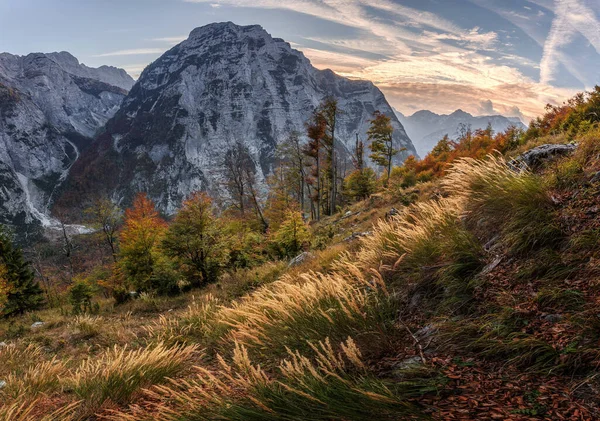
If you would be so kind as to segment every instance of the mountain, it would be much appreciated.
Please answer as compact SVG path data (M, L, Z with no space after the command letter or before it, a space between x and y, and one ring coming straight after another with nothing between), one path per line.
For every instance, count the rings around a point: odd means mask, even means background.
M65 179L70 168L98 131L117 111L127 92L134 82L123 70L105 66L97 69L80 64L69 52L46 54L36 53L25 56L18 56L5 53L0 54L0 223L22 228L42 225L49 226L56 222L46 216L48 206L56 189Z
M526 127L519 118L505 117L500 115L482 116L474 116L460 109L449 115L440 115L427 110L419 111L410 116L406 116L396 111L397 116L405 128L407 133L414 143L418 153L423 157L432 150L439 140L443 138L447 133L450 138L456 140L459 136L461 126L465 126L469 127L473 130L480 129L485 129L490 123L495 132L501 132L512 126L525 129Z
M398 160L416 152L410 140L381 91L370 82L344 78L328 70L317 70L304 55L282 40L272 37L260 26L238 26L232 23L217 23L193 30L188 39L168 51L145 69L116 114L107 124L103 132L73 167L59 207L73 207L83 197L104 193L127 206L138 191L146 191L164 212L173 213L190 192L203 189L214 196L223 194L221 163L226 153L238 142L242 142L255 163L256 177L261 182L272 171L277 144L292 131L305 132L304 123L321 100L329 94L337 97L343 113L339 116L336 135L343 143L340 148L342 155L355 144L356 133L365 138L369 120L376 109L390 116L395 130L395 146L408 148Z

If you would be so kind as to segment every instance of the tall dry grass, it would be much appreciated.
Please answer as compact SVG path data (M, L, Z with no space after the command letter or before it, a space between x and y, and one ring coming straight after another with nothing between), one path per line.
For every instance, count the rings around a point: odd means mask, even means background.
M88 359L81 364L65 381L69 388L82 401L77 413L81 417L90 416L99 411L102 407L114 405L124 406L131 402L135 394L140 392L144 388L167 381L168 378L178 375L192 364L198 352L197 346L177 346L169 348L159 343L157 346L135 350L130 350L126 347L114 347L98 357Z
M452 167L449 173L442 181L443 187L456 198L463 201L462 207L471 228L485 238L489 239L496 234L500 234L504 243L515 253L527 252L537 248L554 245L561 241L562 235L554 215L554 207L548 187L542 178L528 171L516 171L509 166L501 155L492 155L483 160L464 158L457 161Z
M285 354L287 349L306 349L306 341L317 341L329 336L336 341L355 334L370 332L384 332L387 307L386 290L382 279L377 276L364 274L355 266L347 264L345 273L336 272L328 274L310 272L294 277L285 277L269 286L260 289L228 307L222 307L216 316L219 325L225 328L222 344L237 342L269 356Z
M231 362L219 357L219 367L216 371L198 367L197 379L158 387L148 393L149 401L155 404L148 409L140 407L132 412L119 414L113 418L128 421L158 419L167 421L200 420L294 420L337 420L396 419L415 416L417 412L408 399L427 390L436 389L431 383L414 381L395 384L393 389L372 375L363 361L359 350L353 340L349 338L337 347L341 350L337 353L328 339L311 345L316 358L309 358L297 351L288 351L287 357L280 362L277 372L273 376L251 362L247 349L242 345L236 343Z

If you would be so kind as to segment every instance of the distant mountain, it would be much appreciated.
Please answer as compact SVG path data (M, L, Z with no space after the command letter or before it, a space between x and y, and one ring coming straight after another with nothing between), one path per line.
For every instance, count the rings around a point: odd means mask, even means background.
M74 165L60 203L60 207L76 206L81 199L96 194L106 194L126 206L137 192L147 192L164 213L172 213L179 207L183 199L195 190L204 190L214 195L223 195L222 171L220 164L236 142L243 142L255 164L256 178L261 182L272 172L277 144L292 131L305 132L304 125L316 106L329 94L336 97L343 112L339 117L336 133L342 155L352 148L357 133L365 140L369 120L376 109L391 117L395 131L394 140L397 147L404 147L408 150L398 157L398 162L417 152L381 91L370 82L346 79L330 71L316 69L305 56L281 39L273 38L260 26L238 26L232 23L215 23L192 31L188 39L168 51L145 69L116 114L107 124L103 132Z
M0 54L0 223L15 226L22 230L41 225L53 225L53 221L46 216L48 206L56 189L65 179L70 168L106 121L116 113L123 99L134 82L124 70L108 67L93 69L81 64L69 52L46 54L36 53L25 56L18 56L5 53Z
M403 125L407 133L412 140L420 156L424 157L430 152L440 139L447 135L454 140L458 140L461 125L469 127L473 130L480 129L484 129L491 123L492 127L495 132L501 132L512 126L524 129L527 127L516 117L505 117L500 115L484 116L474 116L460 109L449 115L440 115L427 110L419 111L408 117L397 111L396 114L398 118Z

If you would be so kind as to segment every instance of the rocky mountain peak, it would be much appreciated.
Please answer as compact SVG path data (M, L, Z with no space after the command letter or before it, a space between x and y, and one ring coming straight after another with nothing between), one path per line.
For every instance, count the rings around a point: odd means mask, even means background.
M205 190L214 196L224 195L221 163L225 154L241 141L255 163L257 180L262 183L273 169L277 144L294 131L303 133L305 123L316 106L327 96L336 96L344 113L340 115L337 136L340 141L341 157L353 147L357 133L365 140L369 119L377 109L393 118L396 146L408 149L398 160L417 152L384 96L371 82L346 79L329 70L317 70L306 57L283 40L273 37L258 25L240 26L228 22L207 25L193 30L188 39L169 50L145 69L120 109L93 146L73 168L68 190L79 196L103 192L127 206L138 191L147 192L164 212L172 214L180 205L182 200L194 190ZM74 204L65 199L65 207ZM104 180L101 185L94 180Z

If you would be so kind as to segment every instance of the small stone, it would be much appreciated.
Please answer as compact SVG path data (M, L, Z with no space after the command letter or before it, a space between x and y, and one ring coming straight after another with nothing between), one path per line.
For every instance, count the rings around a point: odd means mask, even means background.
M7 385L6 381L2 380L0 380L0 389L3 389Z
M386 213L385 218L387 219L400 215L400 213L396 208L392 208Z
M396 369L401 371L406 370L415 369L421 367L423 363L422 359L418 356L414 356L406 359L400 362L396 365Z
M4 342L0 342L0 349L8 346L8 344Z
M31 329L36 329L41 327L44 326L45 323L41 321L37 321L39 322L36 322L31 325Z
M558 314L548 314L541 317L542 319L551 323L556 323L562 321L564 317L562 315Z
M357 239L362 237L366 237L371 235L374 233L371 231L366 231L368 232L364 232L354 233L344 239L344 242L349 242Z

